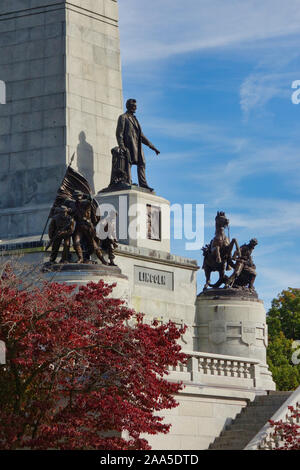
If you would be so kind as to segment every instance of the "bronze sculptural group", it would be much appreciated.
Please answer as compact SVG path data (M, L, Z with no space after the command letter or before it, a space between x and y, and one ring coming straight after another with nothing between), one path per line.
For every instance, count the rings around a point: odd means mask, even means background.
M254 292L254 282L256 278L256 267L252 258L252 253L255 247L258 243L256 239L251 239L249 243L245 244L240 247L236 239L229 240L225 233L225 228L229 226L229 221L224 212L218 212L215 221L215 236L210 243L202 248L204 258L203 267L205 273L206 281L204 291L210 287L216 289L224 285L224 288L243 289L247 289ZM217 282L212 285L210 279L212 272L219 272L219 278ZM233 273L228 277L225 272L233 269ZM234 245L236 249L232 256L232 252Z
M72 257L70 252L71 242L77 257L76 264L93 264L92 255L96 256L100 262L104 265L116 266L114 262L115 257L114 252L117 247L117 242L115 232L110 229L109 225L113 223L113 217L107 218L101 220L100 209L97 202L92 196L89 184L84 177L77 172L69 164L64 179L58 191L57 196L50 213L49 217L51 221L48 232L49 236L49 242L46 248L47 251L52 245L52 250L49 264L55 264L61 244L63 243L63 249L60 263L65 264L73 263ZM97 228L100 223L105 226L104 234L100 237ZM105 260L103 255L103 250L108 253L109 263Z

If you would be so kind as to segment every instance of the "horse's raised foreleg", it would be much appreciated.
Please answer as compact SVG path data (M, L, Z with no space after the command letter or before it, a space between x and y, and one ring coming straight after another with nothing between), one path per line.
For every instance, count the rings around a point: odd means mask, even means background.
M233 259L235 259L237 254L238 258L239 256L240 258L241 254L238 242L237 241L235 238L233 238L228 246L226 251L227 255L227 263L226 270L230 270L230 268L233 268L234 269ZM232 252L234 245L236 248L236 252L234 253L234 257L232 257Z
M232 241L233 242L236 248L237 256L240 257L241 255L240 247L239 246L238 242L234 237Z
M211 283L210 282L211 269L207 267L204 267L205 274L206 278L206 283L203 289L204 290L206 290L209 286L210 288Z

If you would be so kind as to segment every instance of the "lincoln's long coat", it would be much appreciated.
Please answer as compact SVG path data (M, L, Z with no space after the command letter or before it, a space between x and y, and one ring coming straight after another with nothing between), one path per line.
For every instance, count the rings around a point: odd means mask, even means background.
M142 132L141 126L136 118L130 113L126 112L119 117L116 134L117 140L119 146L125 146L127 149L129 163L132 164L145 165L145 159L142 144L152 147L151 142L146 138Z

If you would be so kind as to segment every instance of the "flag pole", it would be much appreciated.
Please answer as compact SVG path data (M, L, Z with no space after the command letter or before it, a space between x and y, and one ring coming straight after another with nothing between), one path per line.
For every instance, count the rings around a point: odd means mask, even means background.
M51 212L52 212L53 206L52 207L49 213L45 226L40 239L40 242L42 242L43 238L44 235L49 221ZM75 156L75 151L72 156L69 164L65 173L65 175L62 181L61 185L62 185L64 181L69 167L71 167L72 164Z

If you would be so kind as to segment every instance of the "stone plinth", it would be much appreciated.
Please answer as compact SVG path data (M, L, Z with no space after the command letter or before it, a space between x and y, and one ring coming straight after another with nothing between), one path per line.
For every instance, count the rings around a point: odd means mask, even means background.
M199 338L198 350L203 352L240 357L246 357L260 361L260 366L262 370L261 377L261 388L265 388L265 390L272 390L276 388L266 363L266 350L268 342L268 333L266 321L266 312L262 301L258 299L257 294L246 291L231 289L209 289L198 295L196 303L196 319Z
M95 193L109 184L111 169L111 156L110 149L116 145L115 130L118 116L123 112L117 2L113 0L0 0L0 79L6 83L6 104L0 104L0 238L14 238L41 233L57 191L72 155L76 152L74 166L87 177Z
M169 201L150 192L142 188L132 186L131 189L111 192L99 192L96 198L101 207L102 216L106 211L109 212L110 208L114 208L118 214L117 219L117 233L120 243L139 248L146 248L150 250L160 251L170 253L170 203Z
M117 284L112 293L112 297L121 299L125 301L128 306L131 302L131 296L129 284L127 276L123 275L119 267L106 266L101 264L78 264L74 263L66 264L57 264L51 265L46 263L43 268L43 271L46 279L56 282L68 284L77 284L78 286L85 285L89 282L94 282L96 283L102 280L108 284Z

